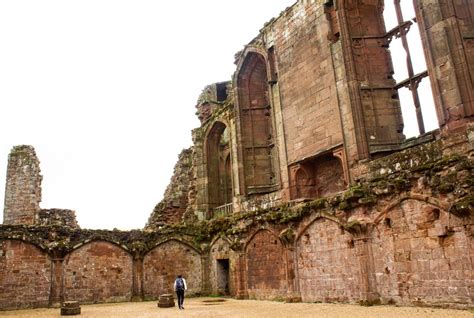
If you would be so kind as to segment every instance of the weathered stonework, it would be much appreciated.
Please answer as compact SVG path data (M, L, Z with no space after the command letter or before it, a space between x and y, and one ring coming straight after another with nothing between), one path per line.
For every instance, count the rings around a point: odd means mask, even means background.
M192 149L184 149L179 156L178 162L175 166L173 175L170 183L165 191L163 200L156 205L145 227L147 229L154 229L165 224L177 223L181 222L187 207L189 186L192 171L191 166L192 156Z
M37 224L40 226L50 226L54 225L59 226L68 226L72 228L80 228L77 222L76 217L75 211L62 209L41 209L38 214L38 220Z
M427 0L414 1L416 19L402 20L396 28L387 31L382 16L384 1L340 1L300 0L265 25L260 32L236 57L236 70L233 81L208 85L199 98L196 107L201 126L193 130L193 147L181 154L173 177L162 202L158 204L143 231L110 231L78 229L70 212L59 216L53 211L40 210L38 197L23 196L0 230L0 287L13 302L0 297L0 309L56 305L71 298L92 302L156 299L162 294L171 292L174 276L184 274L191 294L226 294L239 298L270 299L292 301L414 305L466 308L474 308L474 179L473 66L474 61L472 45L474 3L466 2ZM405 37L410 28L419 28L427 64L426 70L397 84L393 77L394 67L389 49L391 41ZM418 83L430 79L440 129L426 133L416 99ZM405 141L398 91L402 86L412 91L421 135ZM22 178L7 189L14 198L16 189L26 189L38 179ZM30 284L41 292L34 296L17 283L28 275L39 278ZM20 175L23 163L15 159L11 175Z
M7 240L1 242L0 259L0 284L1 288L0 299L0 308L5 309L14 309L24 307L45 307L49 305L50 291L50 283L51 271L50 258L34 245L20 240Z
M37 221L38 213L40 209L39 204L41 201L41 185L42 177L40 173L39 161L33 147L24 145L14 147L11 152L8 159L7 178L5 192L4 217L3 224L26 224L33 225Z
M85 244L66 256L63 263L64 271L63 275L64 301L74 300L83 303L94 303L99 299L104 302L130 301L132 294L132 268L131 255L120 247L108 242L95 241Z

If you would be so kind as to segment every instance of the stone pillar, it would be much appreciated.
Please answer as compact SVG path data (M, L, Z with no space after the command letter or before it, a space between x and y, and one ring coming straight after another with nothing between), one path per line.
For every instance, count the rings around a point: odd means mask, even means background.
M4 207L4 215L3 224L8 225L16 225L20 224L33 225L37 222L37 215L40 209L39 205L41 201L41 185L42 177L40 173L39 161L33 147L23 145L21 146L15 146L12 150L9 156L8 163Z
M51 261L51 286L49 304L50 307L59 307L64 301L63 276L63 271L64 257L53 257Z
M379 302L380 296L377 291L375 275L375 270L372 250L370 234L373 228L373 224L361 223L357 223L348 231L354 236L354 245L359 264L360 294L360 303L364 305L370 305Z
M236 270L236 298L239 299L244 299L248 298L248 295L246 286L246 270L245 253L242 249L238 251L238 256Z
M282 231L279 235L280 240L285 248L284 251L284 256L286 267L286 275L288 287L288 293L286 301L289 302L301 302L301 293L300 293L296 277L297 268L297 263L295 259L296 255L295 246L295 242L296 234L292 228L289 228Z
M474 56L472 46L474 27L469 13L472 8L472 1L455 1L451 0L445 1L418 0L415 7L415 11L426 58L427 65L432 87L439 125L451 129L464 125L467 121L471 121L474 114L474 88L472 80L474 65Z
M132 268L132 301L143 301L144 297L143 288L143 258L140 254L140 256L135 255L133 259Z
M210 249L208 248L203 251L203 254L201 254L202 274L202 292L204 295L209 294L211 293L210 274L210 267L211 263L210 258Z

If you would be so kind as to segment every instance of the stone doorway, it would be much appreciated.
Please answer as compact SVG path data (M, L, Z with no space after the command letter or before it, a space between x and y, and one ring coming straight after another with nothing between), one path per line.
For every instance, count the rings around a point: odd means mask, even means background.
M229 259L218 259L217 262L217 289L219 294L225 295L229 295Z

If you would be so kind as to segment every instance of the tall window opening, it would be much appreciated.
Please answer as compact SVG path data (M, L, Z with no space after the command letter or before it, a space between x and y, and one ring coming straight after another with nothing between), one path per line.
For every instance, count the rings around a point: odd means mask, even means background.
M241 142L243 157L243 171L247 194L270 192L274 190L275 182L275 177L272 159L274 150L273 131L271 117L271 107L268 96L268 82L266 62L262 55L254 53L248 53L237 79L240 118L241 122Z
M400 101L404 123L404 133L406 137L410 137L417 136L431 130L438 128L438 123L425 59L420 35L416 20L414 8L412 0L387 0L385 2L383 15L386 29L386 36L393 63L394 71L393 76L396 82L397 97Z
M209 133L207 140L207 171L208 181L207 185L208 191L208 204L211 212L215 209L228 204L232 202L232 184L230 151L229 134L228 128L222 122L216 122Z

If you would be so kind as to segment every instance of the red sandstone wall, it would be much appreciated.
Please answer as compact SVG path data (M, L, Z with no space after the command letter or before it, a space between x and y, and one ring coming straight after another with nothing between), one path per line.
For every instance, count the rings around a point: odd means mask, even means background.
M273 299L287 296L287 292L288 288L286 278L286 267L284 255L285 251L279 239L269 231L265 230L261 230L251 239L246 248L247 270L247 284L248 294L250 298L265 299Z
M307 228L302 234L296 244L298 276L302 300L306 302L313 302L317 301L328 302L351 302L359 299L360 293L358 260L352 240L352 236L346 232L342 232L338 224L332 221L325 219L318 219Z
M338 110L335 82L328 36L329 28L322 3L317 5L313 4L306 6L301 2L296 4L291 10L275 21L271 28L277 60L282 111L284 123L286 144L289 164L297 161L342 142L342 135Z
M64 299L85 302L105 302L128 301L131 299L132 291L132 257L126 251L111 243L105 242L91 242L74 251L67 256L64 262Z
M398 303L419 305L426 304L460 303L468 304L473 302L472 297L474 291L473 270L472 262L474 254L474 239L472 235L472 225L468 226L467 219L462 220L437 208L420 201L407 200L389 212L386 218L376 229L373 249L377 288L382 299L387 302L394 301ZM470 222L472 224L472 216Z
M48 306L50 293L51 263L48 256L33 245L24 242L12 240L7 240L0 243L0 309L13 309L37 307L44 307Z
M202 269L201 256L191 247L175 240L170 240L158 246L144 256L143 267L144 276L143 281L144 298L151 298L156 299L160 295L164 293L169 293L173 292L173 284L175 279L178 274L182 274L186 280L188 289L187 294L196 294L201 292L202 284Z

